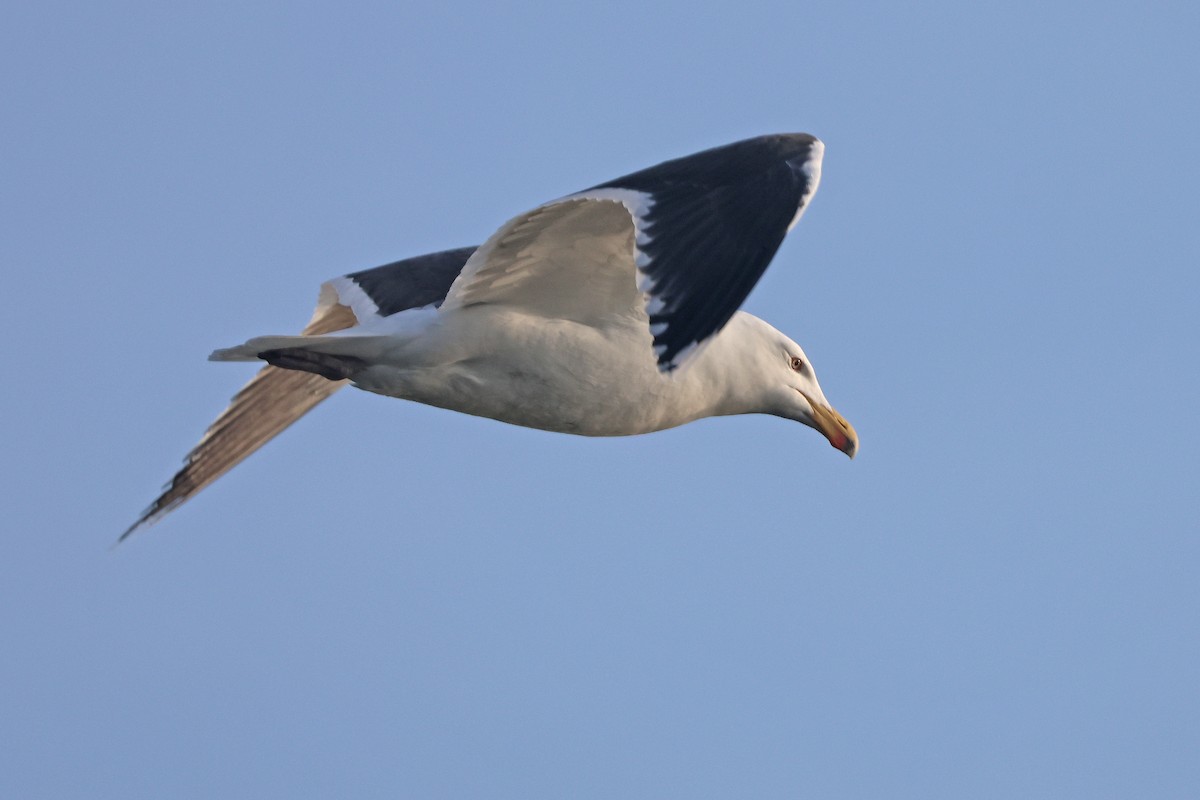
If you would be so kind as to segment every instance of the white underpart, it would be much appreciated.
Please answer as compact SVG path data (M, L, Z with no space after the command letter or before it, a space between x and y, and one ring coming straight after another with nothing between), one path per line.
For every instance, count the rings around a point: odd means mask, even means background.
M687 368L663 376L650 353L650 335L644 321L626 315L595 326L543 316L498 303L483 303L440 312L418 333L363 341L363 345L391 341L390 349L370 348L371 367L355 376L355 385L366 390L533 428L591 436L634 435L676 426L704 417L743 413L779 413L777 394L799 405L800 394L777 383L787 375L783 350L773 336L781 336L759 319L739 311L722 332L706 340L708 345ZM353 347L356 342L344 339L336 345Z
M803 163L800 169L809 179L808 188L802 196L796 213L787 230L791 231L801 218L809 202L817 190L820 181L824 147L823 143L819 140L815 140L811 146L809 158Z

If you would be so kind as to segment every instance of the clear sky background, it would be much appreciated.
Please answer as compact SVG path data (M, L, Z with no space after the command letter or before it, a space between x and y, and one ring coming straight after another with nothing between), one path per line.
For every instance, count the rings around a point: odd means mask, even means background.
M2 480L5 552L0 561L0 796L17 798L533 798L1091 798L1200 796L1198 425L1200 6L1193 2L405 4L15 2L0 28L0 236L5 302ZM852 463L806 427L765 416L710 420L642 438L594 440L537 432L346 390L158 526L109 551L252 369L205 362L211 349L304 325L322 279L430 250L478 243L509 217L546 200L663 160L756 134L809 131L827 142L822 188L746 306L805 345L829 398L859 430L863 447Z

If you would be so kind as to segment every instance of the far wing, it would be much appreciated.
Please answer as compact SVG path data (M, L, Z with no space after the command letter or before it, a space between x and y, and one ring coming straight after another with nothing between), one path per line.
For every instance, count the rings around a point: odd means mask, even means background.
M152 524L211 484L348 382L332 381L312 373L265 366L235 396L226 410L216 419L162 493L121 537L121 541L143 526ZM441 304L449 287L475 248L467 247L414 257L333 279L323 286L317 308L301 335L316 336L350 328L372 317L382 317L414 308Z
M315 374L266 366L257 373L235 396L228 407L213 423L162 493L121 536L122 541L142 526L152 524L219 478L344 385L348 381L330 381ZM348 306L330 302L319 306L313 318L303 331L304 335L317 335L351 327L358 323Z
M629 303L645 309L660 370L674 370L727 323L762 275L789 230L798 221L819 183L823 144L808 134L784 134L750 139L660 164L547 204L509 221L473 254L450 290L444 309L486 302L503 303L574 319L630 312ZM613 206L624 208L624 217Z

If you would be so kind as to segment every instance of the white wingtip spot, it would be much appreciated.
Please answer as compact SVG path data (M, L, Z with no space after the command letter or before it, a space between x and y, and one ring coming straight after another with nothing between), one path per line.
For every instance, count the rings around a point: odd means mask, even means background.
M810 156L805 165L805 169L815 169L816 174L819 174L821 165L823 158L825 147L822 141L818 139L814 139L810 149Z
M808 178L808 184L801 198L794 216L787 229L789 233L800 220L809 202L817 190L820 182L824 147L823 143L818 139L811 145L808 157L798 168Z

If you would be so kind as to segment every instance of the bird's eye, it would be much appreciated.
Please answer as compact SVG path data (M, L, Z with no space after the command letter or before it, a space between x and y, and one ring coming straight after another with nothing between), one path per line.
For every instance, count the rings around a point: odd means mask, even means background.
M792 370L799 372L803 370L804 366L804 361L799 357L793 356L790 360L790 365Z

